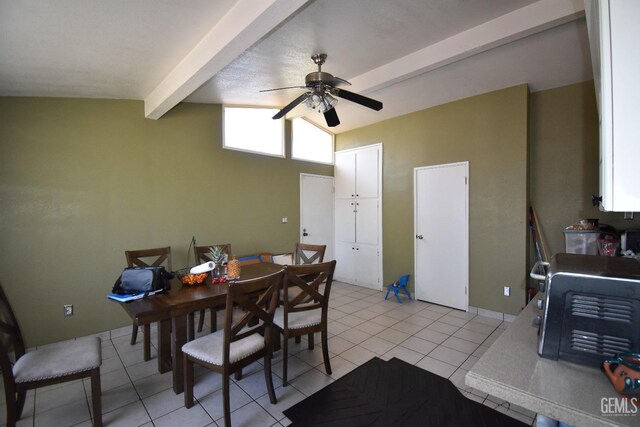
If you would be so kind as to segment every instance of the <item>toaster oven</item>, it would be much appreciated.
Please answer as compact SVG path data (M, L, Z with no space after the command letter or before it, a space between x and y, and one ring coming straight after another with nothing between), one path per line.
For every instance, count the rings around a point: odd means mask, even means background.
M534 300L539 311L535 322L538 326L538 354L544 358L566 360L574 363L598 366L607 358L621 352L640 352L640 262L635 259L589 255L558 253L547 263L538 263L532 268L531 277L539 281L540 298ZM545 273L540 274L541 265Z

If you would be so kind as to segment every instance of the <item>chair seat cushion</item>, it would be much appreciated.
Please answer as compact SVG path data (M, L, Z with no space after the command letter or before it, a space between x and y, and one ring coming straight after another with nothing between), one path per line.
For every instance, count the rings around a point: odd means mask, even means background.
M101 365L101 341L99 337L91 336L43 347L34 351L25 354L14 364L13 371L16 383L24 383L61 377L94 369Z
M288 314L288 329L299 329L321 324L321 308L316 308L318 309L298 312L292 312ZM282 307L277 307L275 313L273 323L281 329L284 329L284 311Z
M210 364L222 366L224 361L223 360L224 330L220 330L216 332L199 338L184 344L181 350L185 353L194 358ZM234 363L246 357L259 351L265 347L264 337L256 333L238 341L232 342L230 346L229 362Z
M285 265L292 265L293 263L293 255L291 254L283 254L279 255L273 255L272 258L272 262L276 264Z

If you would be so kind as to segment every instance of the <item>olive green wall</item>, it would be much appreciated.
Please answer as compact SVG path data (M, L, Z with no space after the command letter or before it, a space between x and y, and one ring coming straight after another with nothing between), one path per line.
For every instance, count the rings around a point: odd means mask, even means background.
M106 300L106 295L125 264L124 250L171 245L174 269L187 266L187 246L194 235L200 245L231 242L234 253L291 250L299 235L299 176L300 172L333 175L333 167L221 149L221 106L182 103L158 121L145 119L141 101L36 98L0 98L0 279L17 314L29 347L106 330L131 323L117 303ZM75 314L71 317L63 317L63 304L74 304ZM279 223L282 216L290 218L288 224Z
M531 94L530 115L530 193L531 203L535 207L549 255L564 251L564 236L562 232L564 228L585 218L599 218L601 223L610 225L619 230L630 228L640 228L640 217L636 214L634 221L623 220L623 214L602 212L591 204L591 194L599 194L599 138L597 106L593 81L552 89Z
M0 279L14 306L30 346L128 325L129 317L105 296L124 265L124 249L172 245L175 269L186 265L186 250L192 235L202 244L231 242L235 253L288 250L299 237L299 172L332 175L330 167L221 149L221 107L182 103L158 121L144 119L142 102L132 101L0 97ZM338 135L337 150L383 142L383 190L384 267L386 284L406 271L413 273L413 167L469 160L470 164L470 305L515 314L524 303L524 287L527 280L526 249L530 239L527 229L527 165L529 169L528 190L551 254L564 250L562 228L582 218L595 217L617 228L640 228L640 218L626 222L619 213L602 213L590 205L591 194L598 192L598 124L593 81L527 95L524 85L454 102ZM62 304L74 303L75 316L63 318ZM502 297L502 286L508 282L514 286L511 298ZM289 224L280 225L280 216L289 216Z
M407 271L414 275L413 188L413 170L417 167L465 161L469 161L470 179L469 229L470 233L470 305L496 311L516 314L525 303L525 285L527 224L527 137L528 89L526 84L446 104L337 135L335 148L339 150L383 142L383 209L384 279L387 284ZM512 285L511 297L502 297L502 287ZM452 253L452 257L466 255Z

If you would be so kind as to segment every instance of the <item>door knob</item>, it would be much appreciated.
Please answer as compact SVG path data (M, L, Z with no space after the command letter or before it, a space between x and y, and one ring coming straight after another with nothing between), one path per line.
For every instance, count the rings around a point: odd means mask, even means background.
M421 235L416 235L416 237L415 235L416 239L420 239L421 241L423 239L423 235L419 234Z
M302 235L304 236L308 236L308 233L306 232L306 228L304 228L303 231Z

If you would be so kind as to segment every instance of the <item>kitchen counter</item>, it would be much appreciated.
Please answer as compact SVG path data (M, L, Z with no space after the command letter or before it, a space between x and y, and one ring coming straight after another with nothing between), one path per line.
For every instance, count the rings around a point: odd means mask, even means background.
M465 380L467 385L494 396L536 412L574 426L640 426L640 400L636 400L636 407L627 401L629 412L634 412L627 415L602 414L601 406L603 398L617 398L618 403L622 401L621 396L615 391L604 373L597 368L541 358L537 354L537 328L533 326L533 320L537 312L535 298L507 329L484 354L466 375Z

